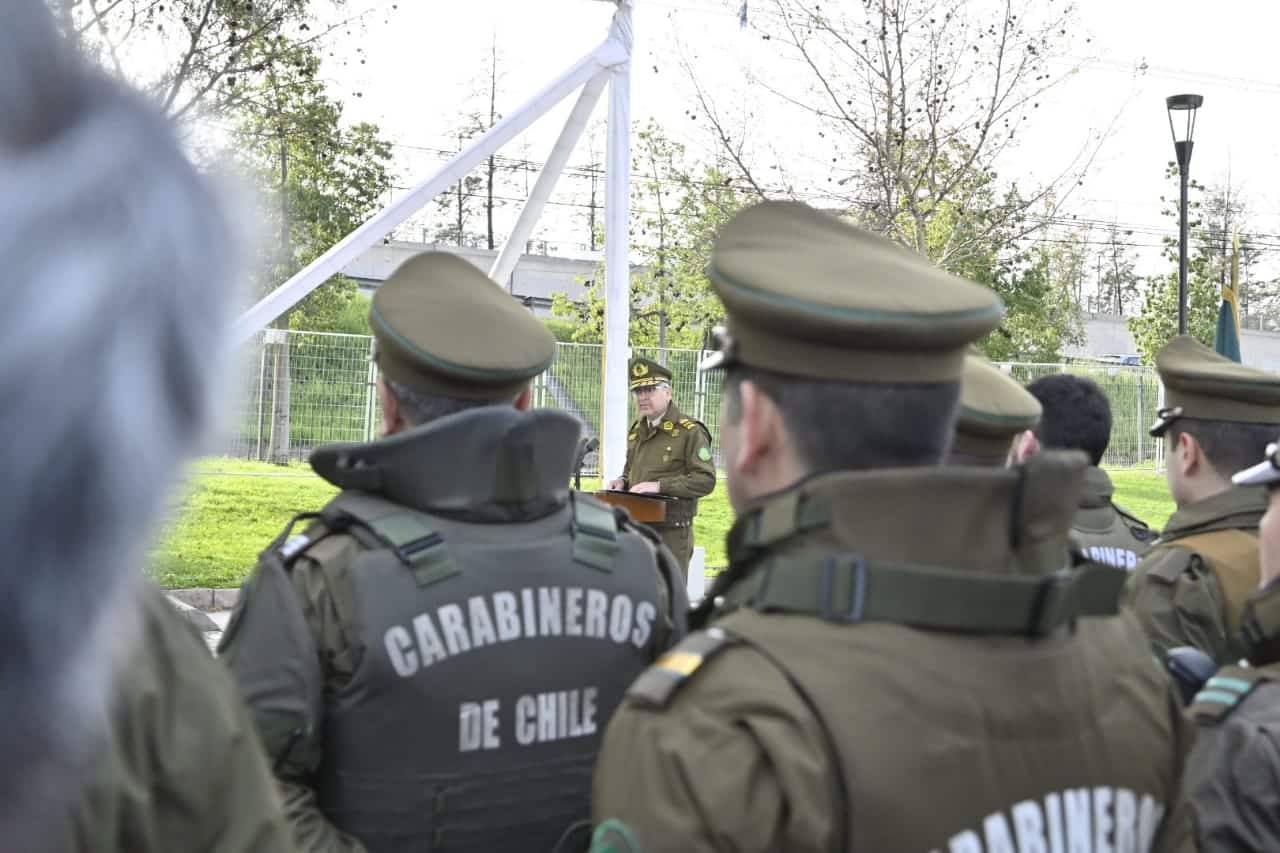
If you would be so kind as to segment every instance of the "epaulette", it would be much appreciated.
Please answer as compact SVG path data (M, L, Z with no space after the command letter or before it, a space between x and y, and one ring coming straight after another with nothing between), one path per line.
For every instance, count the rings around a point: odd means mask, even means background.
M687 431L693 431L700 428L706 435L709 441L711 440L711 434L709 429L701 422L695 419L684 418L679 421L679 425Z
M692 633L658 660L636 679L626 693L627 697L643 705L655 708L665 708L678 690L702 667L705 662L736 641L735 637L718 628Z
M1201 724L1213 725L1225 720L1249 693L1259 684L1268 679L1268 675L1257 669L1229 666L1221 668L1216 675L1208 680L1188 708L1189 715Z
M1201 563L1200 557L1192 550L1174 545L1155 552L1153 557L1150 553L1147 559L1151 561L1145 574L1147 578L1152 578L1168 584L1174 584L1186 572Z
M1126 525L1134 537L1145 543L1153 542L1158 536L1158 531L1154 531L1144 521L1113 502L1113 507L1121 518L1128 523Z

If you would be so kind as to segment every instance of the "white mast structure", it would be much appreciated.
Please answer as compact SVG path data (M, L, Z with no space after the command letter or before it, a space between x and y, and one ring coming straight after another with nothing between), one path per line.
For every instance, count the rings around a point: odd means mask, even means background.
M625 456L627 421L627 363L631 353L629 345L630 69L633 46L632 0L603 0L616 5L608 38L552 82L480 136L401 198L394 201L240 316L234 327L235 341L244 343L384 238L388 233L462 178L576 90L579 96L515 224L488 274L495 282L505 281L509 277L594 109L607 84L609 101L606 173L605 238L606 285L605 290L604 383L601 417L600 471L603 477L620 476Z

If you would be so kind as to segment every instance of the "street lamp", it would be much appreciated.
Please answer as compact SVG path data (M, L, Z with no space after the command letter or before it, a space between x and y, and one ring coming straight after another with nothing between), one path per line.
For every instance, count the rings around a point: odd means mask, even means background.
M1189 167L1192 153L1196 111L1203 103L1203 96L1194 94L1181 94L1167 97L1166 102L1172 138L1174 142L1180 180L1180 194L1179 217L1180 228L1179 247L1179 271L1178 330L1180 335L1187 334L1188 224L1188 189ZM1175 113L1179 121L1175 124Z

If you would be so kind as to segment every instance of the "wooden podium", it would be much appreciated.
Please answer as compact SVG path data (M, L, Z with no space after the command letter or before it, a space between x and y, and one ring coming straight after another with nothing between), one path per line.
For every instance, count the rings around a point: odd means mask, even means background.
M675 499L666 496L634 493L625 491L600 490L593 493L595 497L609 504L625 508L634 520L641 523L661 523L666 520L668 503Z

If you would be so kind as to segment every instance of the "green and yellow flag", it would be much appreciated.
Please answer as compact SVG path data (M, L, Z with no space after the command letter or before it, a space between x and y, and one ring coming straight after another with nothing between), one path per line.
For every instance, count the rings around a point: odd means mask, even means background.
M1222 298L1216 330L1214 348L1216 352L1237 362L1241 362L1238 297L1239 275L1239 241L1238 232L1234 235L1229 285L1222 288Z

